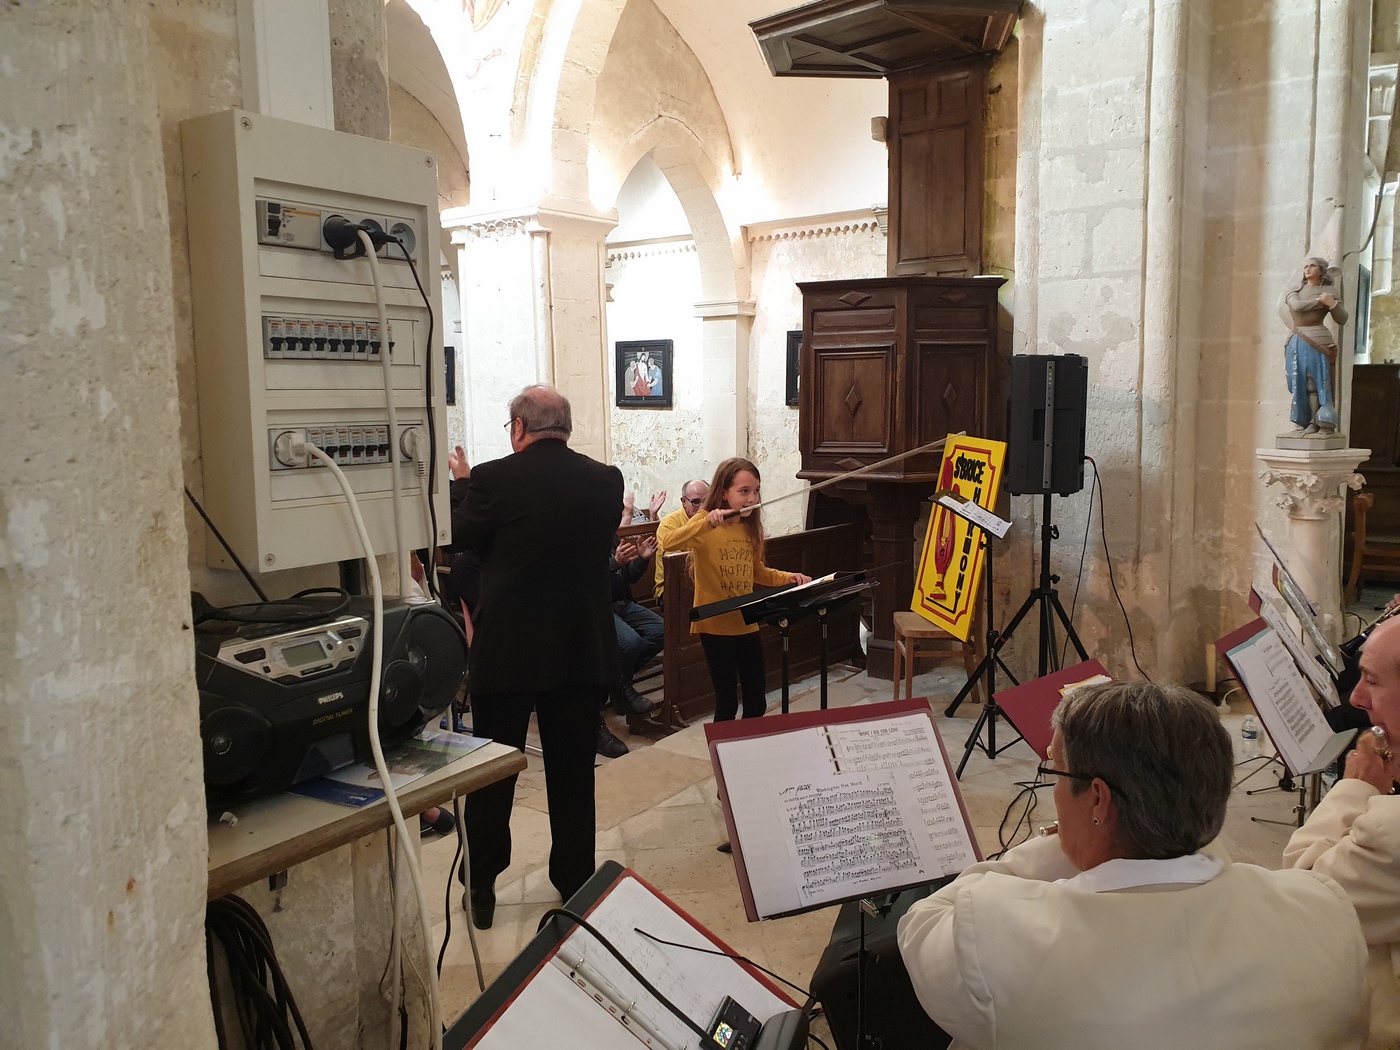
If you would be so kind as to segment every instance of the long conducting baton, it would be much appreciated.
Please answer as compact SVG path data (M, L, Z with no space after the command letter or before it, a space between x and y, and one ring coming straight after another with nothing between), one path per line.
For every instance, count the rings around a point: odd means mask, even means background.
M925 452L943 448L950 437L954 438L964 436L966 432L959 432L885 459L849 471L809 486L742 509L724 509L725 517L737 514L749 513L791 498L809 494L846 480L854 476L884 467Z

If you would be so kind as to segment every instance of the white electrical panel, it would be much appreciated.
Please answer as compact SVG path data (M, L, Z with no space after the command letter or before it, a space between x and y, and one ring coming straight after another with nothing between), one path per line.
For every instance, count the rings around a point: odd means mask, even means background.
M425 151L235 110L182 122L205 496L206 510L247 566L266 571L358 558L363 553L338 483L318 461L297 453L300 440L321 446L348 475L376 553L394 552L393 485L400 489L406 546L429 547L430 519L424 494L432 483L438 545L451 539L444 456L438 455L436 483L406 451L429 449L427 391L430 375L442 376L441 325L430 332L430 315L399 245L390 242L376 252L387 308L388 330L382 332L368 258L339 258L323 234L334 215L397 236L415 264L434 317L441 318L436 164ZM442 384L435 381L432 411L438 449L446 447ZM382 360L388 353L399 433L390 434ZM209 564L233 567L222 548L210 539Z

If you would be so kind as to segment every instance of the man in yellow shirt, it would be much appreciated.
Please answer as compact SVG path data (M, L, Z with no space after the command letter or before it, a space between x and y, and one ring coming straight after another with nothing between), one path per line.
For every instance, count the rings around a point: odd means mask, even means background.
M668 549L667 542L670 536L701 508L709 489L707 481L697 479L686 482L682 487L680 508L663 517L659 523L656 532L655 579L654 592L659 608L662 603L664 583L663 561Z

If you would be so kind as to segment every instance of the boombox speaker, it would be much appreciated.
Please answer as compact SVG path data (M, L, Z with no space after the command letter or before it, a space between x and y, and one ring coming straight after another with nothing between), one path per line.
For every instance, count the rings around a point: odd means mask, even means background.
M1087 359L1078 355L1015 355L1011 359L1006 487L1012 494L1073 494L1083 489L1087 396Z
M196 630L196 658L206 790L211 807L269 794L355 761L372 762L368 718L373 635L370 598L352 598L348 610L314 624L218 624ZM378 718L381 741L386 747L407 739L449 707L466 678L467 646L460 626L437 604L396 604L383 609L384 647Z

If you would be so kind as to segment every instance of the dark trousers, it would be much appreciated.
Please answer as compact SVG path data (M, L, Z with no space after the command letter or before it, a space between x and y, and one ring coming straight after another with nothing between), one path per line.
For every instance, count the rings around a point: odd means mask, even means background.
M664 642L664 620L654 612L634 602L614 602L614 621L618 644L620 671L620 681L630 684L637 669L663 650Z
M543 756L552 843L549 862L550 880L566 902L595 871L595 820L594 763L600 705L606 695L606 685L568 687L552 691L472 695L473 733L523 750L531 709L536 712ZM471 855L471 888L493 887L496 877L511 864L510 820L516 777L512 776L467 795L464 800L464 824Z
M764 662L759 632L731 636L699 634L715 693L715 722L733 720L736 716L738 705L736 678L743 697L743 717L748 718L761 717L766 711Z

